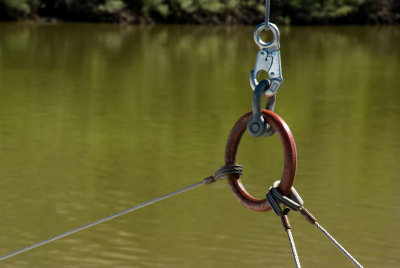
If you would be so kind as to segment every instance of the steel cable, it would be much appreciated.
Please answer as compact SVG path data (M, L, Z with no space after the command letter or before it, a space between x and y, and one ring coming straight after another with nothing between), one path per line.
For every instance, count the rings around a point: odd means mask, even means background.
M290 229L286 229L289 240L292 251L292 252L295 262L297 268L301 268L300 260L299 259L296 248L294 240Z
M359 268L364 268L348 251L327 232L317 221L315 217L303 206L304 202L296 190L292 187L291 191L288 196L283 195L278 189L279 181L276 181L273 185L269 190L267 194L267 199L275 213L281 217L285 229L288 233L290 243L297 267L301 267L299 265L297 253L294 244L293 238L290 231L290 225L288 221L287 214L290 210L299 211L310 223L314 225L336 246L355 266ZM284 209L278 204L280 203L284 205Z
M222 167L217 170L214 176L210 176L206 178L201 181L169 193L139 204L97 220L70 230L66 232L57 235L41 241L31 245L2 256L0 257L0 261L4 260L22 253L65 237L94 226L107 221L134 211L141 208L151 205L157 202L179 194L198 187L205 184L209 184L213 183L229 174L243 174L243 167L239 165L227 165Z
M31 245L15 251L0 257L0 261L1 261L14 256L33 249L46 244L65 237L75 233L102 223L123 215L147 206L176 195L195 188L201 185L206 184L210 184L205 181L209 178L204 179L204 180L172 192L153 199L132 207L118 212L84 225L78 227L68 231L49 238Z
M265 13L265 24L264 26L266 30L269 30L269 26L270 12L270 0L266 0L265 3L266 8Z
M334 244L352 263L357 267L359 268L363 268L363 267L348 251L338 242L317 222L315 222L315 226Z

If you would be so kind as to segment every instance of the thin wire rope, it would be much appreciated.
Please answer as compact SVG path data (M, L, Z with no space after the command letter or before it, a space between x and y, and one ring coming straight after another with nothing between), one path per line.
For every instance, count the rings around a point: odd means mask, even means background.
M295 244L292 234L290 229L286 229L289 240L293 255L295 263L297 268L301 268L300 260L299 259Z
M363 268L363 266L348 252L344 249L342 245L333 238L318 222L315 222L315 226L334 244L352 263L357 267L359 268Z
M102 223L123 215L144 207L184 192L195 188L201 185L206 184L205 180L201 181L164 195L158 197L140 204L118 212L92 222L73 229L55 236L49 238L31 245L7 254L0 257L0 261L7 259L14 256L33 249L46 244L65 237L75 233Z
M266 8L265 13L265 25L264 25L266 30L269 30L269 26L270 12L270 0L266 0L265 3Z

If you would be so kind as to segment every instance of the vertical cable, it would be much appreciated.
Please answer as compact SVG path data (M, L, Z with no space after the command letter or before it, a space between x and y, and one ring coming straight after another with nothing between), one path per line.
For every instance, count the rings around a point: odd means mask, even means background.
M265 3L266 8L265 13L265 22L264 26L266 30L269 30L269 26L270 12L270 0L266 0Z
M286 229L289 240L293 255L295 262L297 268L301 268L300 260L299 259L296 248L294 240L290 229Z

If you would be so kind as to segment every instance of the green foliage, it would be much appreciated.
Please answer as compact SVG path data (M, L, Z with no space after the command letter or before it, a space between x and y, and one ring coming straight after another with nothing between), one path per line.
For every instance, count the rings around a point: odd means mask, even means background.
M200 7L198 2L194 0L177 0L173 1L176 2L175 5L179 6L181 10L188 13L192 13L198 10L199 8Z
M100 4L98 7L99 10L104 12L111 13L115 13L120 11L125 7L125 3L121 0L106 0L104 4Z
M324 20L328 20L347 16L353 14L357 13L360 9L368 1L364 0L327 0L323 1L305 0L289 0L288 3L289 7L295 10L295 12L301 12L308 15L311 20L317 20L319 21Z
M6 18L11 19L42 16L49 17L57 16L65 20L114 21L125 21L130 23L159 21L165 22L224 23L249 23L254 24L263 19L265 10L265 0L55 0L0 0L0 20ZM400 4L393 0L276 0L271 2L271 20L278 23L327 23L372 22L370 21L393 23L400 21Z
M42 0L0 0L0 20L5 19L11 19L26 18L36 14L37 10L43 5Z
M187 13L192 13L200 11L207 11L212 13L216 13L221 11L221 10L228 5L224 2L226 1L210 0L177 0L173 1L170 2L174 2L174 6L179 6L180 10ZM239 2L237 1L229 1L234 3L235 2Z
M7 8L24 13L28 13L32 10L27 2L27 0L0 0L0 2L3 2Z
M166 4L164 0L143 0L142 3L143 7L142 8L143 13L148 16L152 13L157 13L164 17L170 14L170 10L168 5Z
M233 9L239 6L240 2L239 0L228 0L226 4L226 7L229 9Z
M200 6L203 10L211 12L219 12L223 9L225 5L226 4L221 1L205 0L199 0Z

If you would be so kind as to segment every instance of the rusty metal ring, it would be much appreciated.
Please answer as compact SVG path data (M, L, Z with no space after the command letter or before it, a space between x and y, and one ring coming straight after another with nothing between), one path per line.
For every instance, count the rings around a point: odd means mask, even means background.
M290 193L294 180L297 164L297 155L296 148L293 136L288 126L278 115L271 111L263 109L262 114L263 118L269 123L279 136L284 150L284 167L279 187L282 194L287 195ZM254 197L248 193L242 183L238 174L227 174L228 182L233 193L239 202L247 208L256 211L267 211L271 209L270 205L266 199L259 199ZM226 145L225 156L225 165L231 165L236 164L238 146L243 135L246 130L248 120L252 117L252 112L249 112L241 117L235 124L231 131Z

